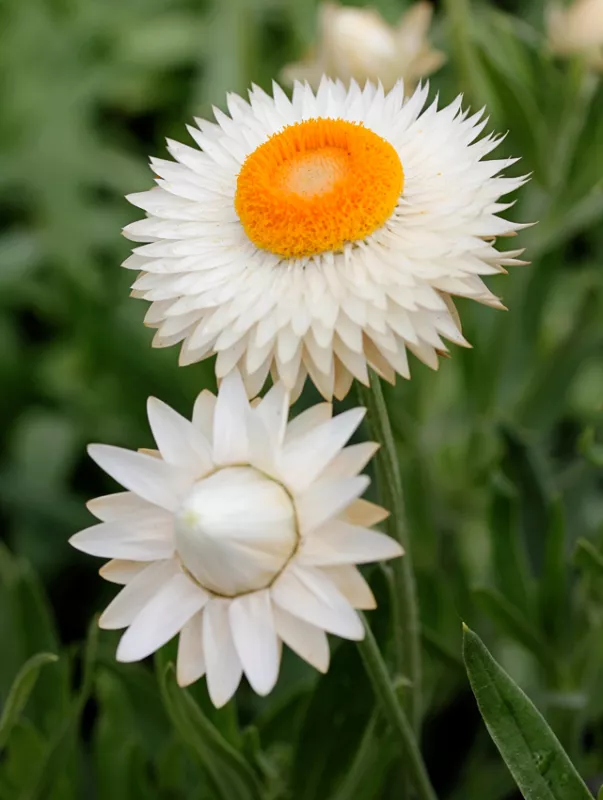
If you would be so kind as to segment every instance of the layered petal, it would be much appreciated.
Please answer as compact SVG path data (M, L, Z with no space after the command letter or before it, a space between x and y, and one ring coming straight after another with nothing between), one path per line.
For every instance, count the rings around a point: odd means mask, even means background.
M198 119L201 129L190 128L200 150L169 142L172 161L153 159L158 187L129 198L149 216L125 229L129 238L143 243L123 265L142 272L134 284L134 293L152 303L145 323L156 328L155 347L181 343L181 364L190 364L216 353L216 376L221 379L238 369L241 383L230 391L257 395L270 374L295 399L308 375L326 399L345 396L355 378L367 384L369 367L388 381L410 376L408 352L435 370L446 345L442 338L467 347L450 295L463 296L496 308L505 308L479 277L500 273L519 262L520 251L497 251L495 237L514 235L523 225L503 219L507 205L498 200L521 186L527 178L506 178L500 173L514 163L514 159L485 159L501 140L498 136L479 137L485 124L481 113L470 116L462 111L460 98L440 109L435 103L425 108L429 89L421 86L407 99L400 81L387 93L369 82L362 88L353 80L347 88L318 74L328 68L309 70L319 80L317 92L297 82L290 101L276 84L273 98L254 87L248 104L231 94L228 104L230 116L216 110L217 125ZM442 55L428 47L425 37L431 14L429 5L419 1L396 30L374 20L374 11L340 8L336 20L368 15L369 22L351 25L364 42L373 30L374 48L412 82L441 63ZM258 215L264 238L254 235L247 210L274 199L274 170L268 169L263 180L250 180L249 204L242 204L242 174L275 137L298 144L278 151L286 162L273 214ZM373 143L343 182L343 161L308 138L300 157L301 127L311 125L333 137L338 126L367 137ZM240 424L229 414L213 429L220 432L213 451L218 463L235 463L247 446ZM337 238L320 238L336 216L343 229L359 208L358 224ZM347 189L327 213L320 208L334 178ZM392 195L387 209L374 216L364 210L379 207L389 185ZM272 234L281 219L286 242ZM300 249L298 239L310 237L313 245ZM385 152L391 169L379 169ZM391 176L399 168L402 179L391 184Z
M229 612L230 625L234 644L245 674L253 689L260 695L267 695L275 685L278 675L280 654L271 603L270 592L266 590L246 594L236 598L231 602Z
M208 594L183 573L179 572L166 581L160 589L136 616L120 641L117 652L117 660L124 662L129 662L141 660L157 650L175 636L183 627L209 600Z
M364 629L358 616L344 597L326 575L313 568L292 565L280 576L273 586L271 592L273 601L282 609L312 625L316 626L347 639L358 640L364 638Z
M208 691L213 704L218 708L222 707L232 696L239 685L242 675L242 666L234 644L229 621L229 601L220 598L210 600L204 612L203 635L203 647L206 667Z

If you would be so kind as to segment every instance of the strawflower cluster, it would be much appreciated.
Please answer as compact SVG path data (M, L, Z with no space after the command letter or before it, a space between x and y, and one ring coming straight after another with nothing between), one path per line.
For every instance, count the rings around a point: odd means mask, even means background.
M332 416L332 397L344 398L355 380L368 385L370 371L389 381L410 376L409 353L435 370L448 342L467 347L452 298L460 295L497 308L502 305L481 279L518 263L519 250L498 252L495 238L513 235L521 226L500 216L509 205L499 201L525 181L500 175L514 160L483 159L497 147L501 137L481 135L487 121L462 109L460 98L443 108L427 103L428 87L420 86L407 98L401 80L387 93L379 83L349 84L323 77L314 92L308 83L295 82L291 99L276 83L271 96L254 86L247 99L229 93L226 113L215 109L215 122L199 119L189 131L197 147L167 141L172 160L151 159L157 187L128 197L147 217L126 227L125 235L140 244L123 265L137 272L132 293L150 303L145 322L156 330L154 346L180 345L181 365L214 356L219 393L200 392L189 420L156 399L149 399L148 417L158 450L134 452L107 445L91 445L90 456L126 490L90 501L89 509L99 522L71 538L74 547L106 560L100 575L122 588L100 618L102 628L125 629L116 654L119 661L139 661L178 635L177 680L183 687L205 675L212 703L221 707L234 693L244 673L254 691L265 696L277 682L283 643L321 672L329 668L328 634L359 641L365 632L356 610L374 608L374 597L357 565L402 556L400 543L373 528L388 512L361 497L370 480L360 474L378 446L370 442L347 445L364 416L363 408ZM309 378L326 400L289 419L289 408ZM256 398L270 379L273 387L260 399Z

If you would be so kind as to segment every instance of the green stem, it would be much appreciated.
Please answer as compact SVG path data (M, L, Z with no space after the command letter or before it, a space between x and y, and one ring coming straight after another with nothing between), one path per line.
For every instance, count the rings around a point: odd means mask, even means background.
M370 627L364 618L365 632L365 639L358 644L361 656L370 679L378 702L382 712L392 729L399 738L403 751L407 776L415 791L419 800L437 800L423 761L412 727L400 703L392 683L386 666Z
M396 601L393 613L396 669L411 681L412 686L408 692L408 711L414 730L418 732L421 724L422 705L421 701L422 679L420 628L417 596L409 538L406 531L401 479L395 443L380 380L372 371L369 390L357 384L361 402L368 408L368 424L373 436L382 445L376 457L377 475L379 479L379 489L385 505L391 513L388 522L390 534L399 541L405 551L404 556L391 562Z

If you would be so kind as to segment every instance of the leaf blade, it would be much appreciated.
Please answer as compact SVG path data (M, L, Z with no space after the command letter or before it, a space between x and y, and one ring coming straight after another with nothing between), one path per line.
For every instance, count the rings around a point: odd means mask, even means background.
M464 625L463 634L463 655L470 683L480 711L492 739L526 800L592 800L592 796L554 734L540 713L525 694L496 662L478 636Z
M174 679L174 666L170 663L163 669L158 658L157 670L162 698L169 716L176 730L183 741L200 762L211 781L217 797L223 800L262 800L262 791L260 782L245 758L226 740L205 715L186 690L178 687Z
M42 667L46 664L58 661L58 656L52 653L38 653L27 660L18 673L12 685L0 718L0 751L6 743L12 729L16 723L28 700L35 685Z

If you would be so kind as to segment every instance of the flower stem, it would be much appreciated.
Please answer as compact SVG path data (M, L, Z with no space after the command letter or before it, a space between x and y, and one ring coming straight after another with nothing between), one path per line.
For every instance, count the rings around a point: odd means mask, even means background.
M375 460L380 491L384 504L391 513L388 522L390 534L399 541L406 552L402 558L394 560L391 564L396 602L393 610L396 669L410 681L412 685L408 692L408 712L413 728L417 733L420 729L422 709L421 696L422 674L420 628L417 595L411 555L411 549L404 522L404 511L401 480L396 448L386 404L379 378L371 371L370 390L357 384L361 402L368 408L368 423L373 436L382 445Z
M410 723L399 701L393 686L386 666L372 632L368 624L364 618L365 632L365 639L358 644L361 655L383 715L393 730L398 736L402 745L408 778L420 800L437 800L436 795L432 786Z

